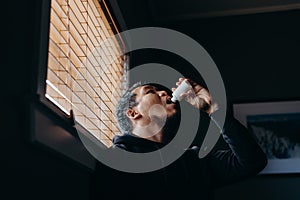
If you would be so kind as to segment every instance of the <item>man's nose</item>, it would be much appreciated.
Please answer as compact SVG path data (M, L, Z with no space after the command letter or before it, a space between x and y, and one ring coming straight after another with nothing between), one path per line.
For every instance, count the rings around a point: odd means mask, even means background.
M163 91L158 91L159 96L167 96L168 94L166 91L162 90Z

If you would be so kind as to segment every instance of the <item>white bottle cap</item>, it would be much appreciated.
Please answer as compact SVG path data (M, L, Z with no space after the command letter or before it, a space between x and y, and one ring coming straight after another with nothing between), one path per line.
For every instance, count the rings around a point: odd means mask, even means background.
M174 95L171 99L171 101L175 103L177 100L177 99Z

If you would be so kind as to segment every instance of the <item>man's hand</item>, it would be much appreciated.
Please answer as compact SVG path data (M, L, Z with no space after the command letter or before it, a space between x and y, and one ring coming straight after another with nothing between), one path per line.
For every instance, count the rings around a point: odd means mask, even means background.
M209 114L211 114L218 109L218 107L216 103L212 103L212 98L209 92L203 87L197 83L189 79L181 78L179 78L179 81L175 83L178 86L184 81L186 80L192 85L193 91L191 90L186 93L181 94L187 102L188 102L193 106ZM173 93L174 91L177 88L172 88Z

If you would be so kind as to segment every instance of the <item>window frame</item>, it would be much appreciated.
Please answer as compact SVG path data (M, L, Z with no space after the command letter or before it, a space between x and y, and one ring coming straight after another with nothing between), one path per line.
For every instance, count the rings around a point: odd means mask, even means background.
M30 130L30 141L34 144L55 153L68 160L71 160L89 170L95 170L96 160L88 151L82 143L78 135L78 131L82 135L87 136L91 135L84 127L74 121L72 116L68 115L46 97L46 84L48 64L48 56L49 38L50 22L51 0L41 0L37 18L37 38L39 38L36 44L36 49L34 58L36 59L37 68L37 76L33 83L34 93L33 98L30 98L29 108ZM119 31L127 30L127 27L123 19L123 17L117 3L112 0L98 0L101 6L107 6L113 16L114 20L117 24Z

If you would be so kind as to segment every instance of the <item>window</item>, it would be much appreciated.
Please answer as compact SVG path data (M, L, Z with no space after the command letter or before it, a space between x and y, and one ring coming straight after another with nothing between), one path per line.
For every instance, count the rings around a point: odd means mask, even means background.
M118 33L127 29L116 0L41 0L36 2L36 31L36 43L33 64L37 67L36 79L32 80L32 88L33 96L29 99L29 116L31 133L29 137L32 144L39 148L55 154L89 170L94 170L96 161L89 151L76 134L79 133L101 146L110 146L112 137L119 132L114 115L115 107L123 89L127 88L127 75L128 56L123 55L126 45ZM69 119L74 113L77 131L76 132ZM116 34L112 41L102 43L106 39Z
M127 79L125 75L127 71L126 65L127 59L122 54L124 48L124 44L121 39L106 40L118 33L118 29L107 7L105 1L91 0L51 0L49 36L47 72L45 97L49 100L68 116L72 109L76 121L90 133L107 146L111 146L111 141L114 135L120 133L114 114L115 108L122 92L127 86Z

